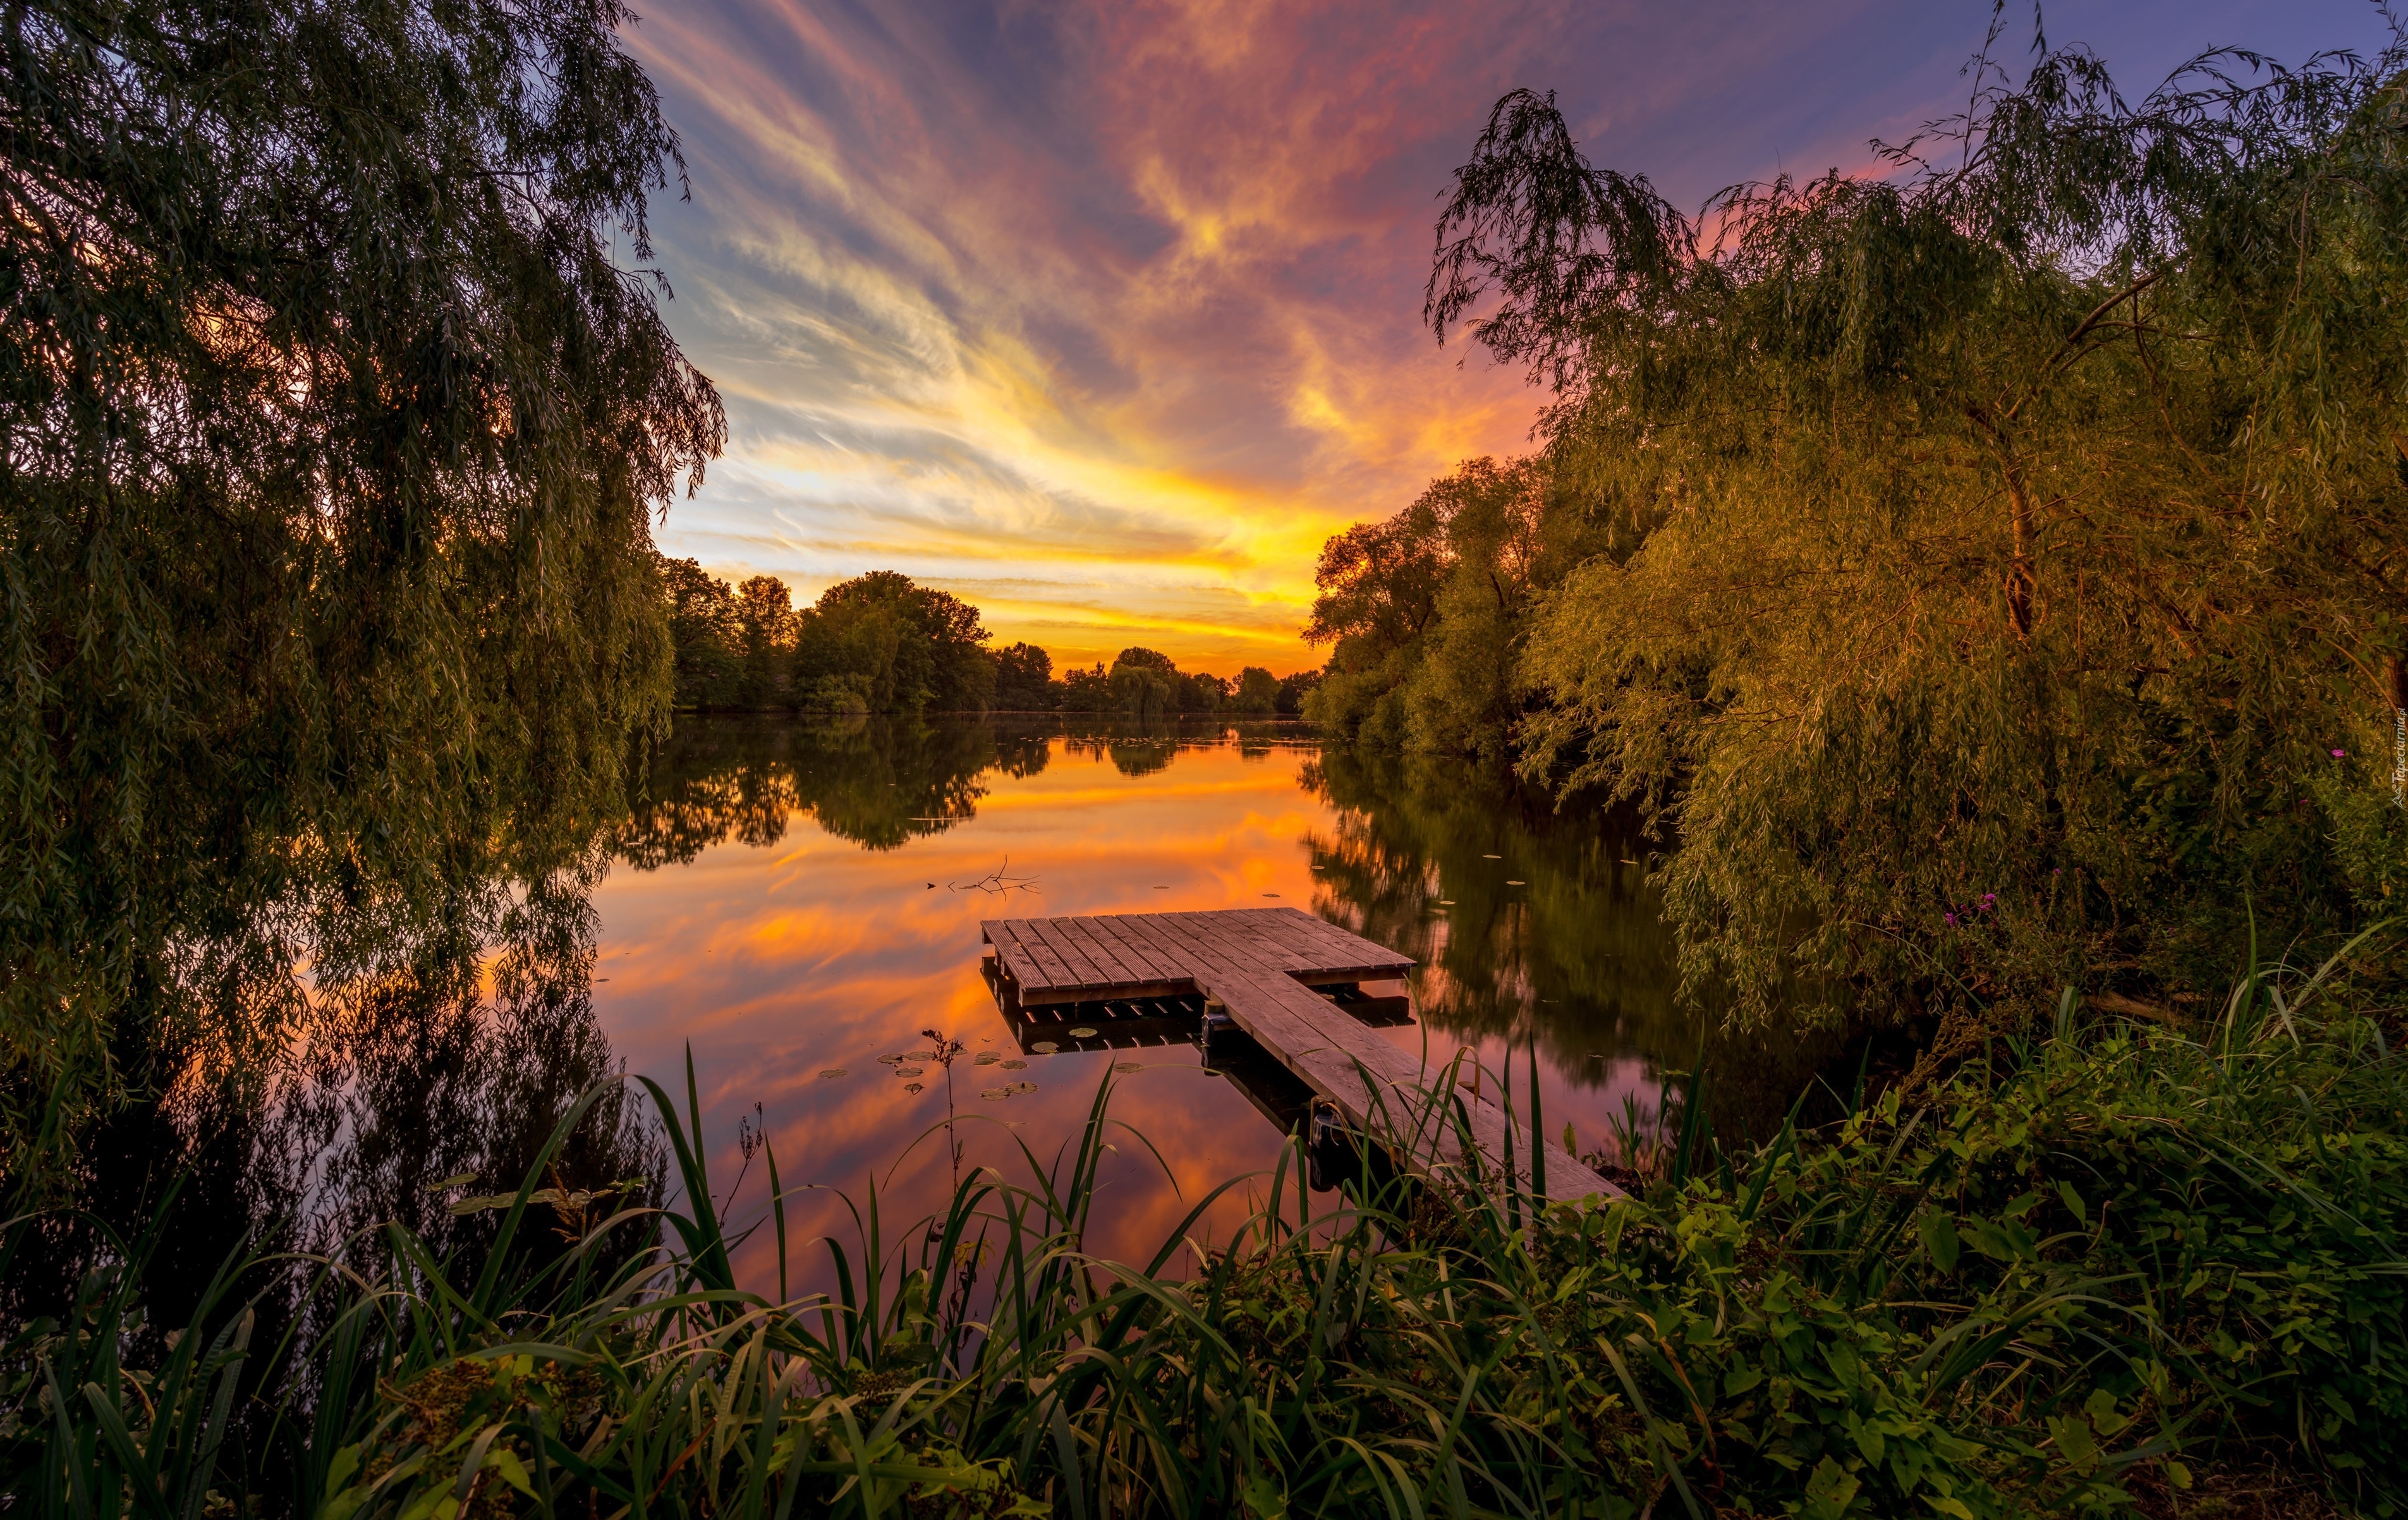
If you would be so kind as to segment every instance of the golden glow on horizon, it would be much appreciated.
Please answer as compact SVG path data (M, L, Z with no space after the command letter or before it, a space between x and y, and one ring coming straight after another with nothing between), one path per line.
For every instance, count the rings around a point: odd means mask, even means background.
M836 580L893 567L977 603L999 643L1027 638L1068 667L1144 643L1194 670L1303 669L1322 660L1298 640L1321 542L1354 521L1389 514L1464 457L1521 448L1537 402L1516 377L1440 351L1417 323L1427 212L1365 199L1356 183L1398 151L1394 93L1427 72L1400 36L1296 82L1262 73L1294 22L1264 7L1096 8L1071 25L1094 45L1081 124L993 117L992 82L950 71L924 20L891 14L877 30L785 0L737 15L689 7L648 18L631 37L683 132L705 226L667 225L662 261L680 289L668 320L730 403L732 441L700 499L673 508L660 541L724 575L777 573L806 601Z
M1556 87L1593 161L1645 173L1685 207L1737 180L1872 165L1867 139L1902 140L1962 103L1960 68L1982 27L1950 7L1869 5L1570 6L1553 0L1467 7L1430 0L1062 0L1040 7L970 0L692 0L646 16L626 34L682 138L694 200L654 199L659 262L678 290L666 320L730 401L731 447L698 499L675 506L660 541L723 574L778 573L803 597L867 569L895 568L981 605L1000 640L1031 639L1072 666L1143 642L1201 670L1319 664L1298 641L1320 542L1352 522L1389 515L1468 457L1521 452L1541 400L1515 372L1436 348L1419 322L1437 196L1504 90ZM2186 55L2187 12L2150 0L2086 8L2078 23L2139 78ZM2245 0L2227 17L2280 55L2343 37L2381 45L2374 13L2333 0L2282 6Z

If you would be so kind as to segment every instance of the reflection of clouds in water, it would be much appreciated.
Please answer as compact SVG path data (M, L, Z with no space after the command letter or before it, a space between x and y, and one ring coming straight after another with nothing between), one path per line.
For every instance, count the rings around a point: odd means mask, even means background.
M574 867L529 885L477 877L443 895L422 915L378 903L342 925L339 952L314 965L305 1006L291 1009L293 1039L278 1064L226 1072L172 1045L155 1054L168 1096L113 1114L81 1138L85 1208L128 1231L150 1225L173 1178L178 1187L160 1222L159 1251L146 1261L144 1300L157 1322L184 1324L201 1290L238 1247L334 1253L390 1220L409 1227L437 1257L479 1263L501 1224L496 1211L451 1212L462 1197L514 1189L580 1097L620 1070L591 1005L598 954L583 872ZM545 1182L637 1207L659 1197L666 1164L648 1099L638 1089L607 1084L548 1169ZM22 1240L0 1300L35 1308L109 1249L84 1217ZM299 1279L261 1274L245 1290L259 1289L260 1341L270 1344L296 1308ZM521 1247L556 1253L555 1219L538 1208L522 1227ZM250 906L264 921L293 908L271 900ZM637 1243L622 1234L603 1259Z
M609 976L597 1000L616 1052L635 1071L678 1070L691 1041L707 1118L764 1109L788 1189L791 1234L853 1239L853 1213L875 1184L887 1234L941 1207L952 1187L944 1069L927 1065L913 1094L876 1058L925 1047L921 1030L942 1029L974 1052L950 1073L967 1166L987 1165L1020 1182L1072 1143L1111 1066L1134 1055L1147 1069L1118 1075L1116 1151L1106 1162L1091 1248L1111 1257L1150 1254L1211 1187L1277 1158L1282 1136L1234 1084L1197 1073L1191 1046L1028 1054L1022 1078L1038 1089L989 1103L979 1097L1000 1075L976 1054L1024 1056L978 971L981 918L1258 907L1269 892L1428 962L1413 984L1425 1019L1383 1035L1440 1063L1469 1044L1494 1082L1511 1041L1518 1092L1536 1035L1550 1140L1569 1123L1584 1149L1600 1145L1627 1101L1652 1113L1659 1068L1688 1063L1696 1027L1674 1011L1660 930L1627 843L1577 819L1559 823L1460 771L1377 771L1268 733L1191 722L1173 731L1016 720L870 724L824 742L795 722L716 718L690 723L664 790L688 811L679 849L638 852L596 893ZM973 799L943 825L888 834L827 806L830 795L871 800L890 779ZM927 885L970 881L1007 860L1038 889L1010 900ZM1240 1188L1197 1226L1219 1240L1250 1212ZM747 1249L748 1281L769 1282L775 1248L763 1239ZM733 1130L712 1134L714 1175L734 1176ZM1123 751L1168 758L1158 770L1119 764ZM730 799L726 828L693 799ZM757 1168L746 1197L767 1202Z

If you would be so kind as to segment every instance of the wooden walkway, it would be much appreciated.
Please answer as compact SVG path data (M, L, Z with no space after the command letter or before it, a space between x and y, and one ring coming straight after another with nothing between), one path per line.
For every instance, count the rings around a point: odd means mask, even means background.
M1234 1023L1341 1114L1357 1132L1403 1142L1414 1154L1398 1157L1407 1167L1464 1166L1455 1124L1432 1121L1428 1075L1418 1059L1347 1014L1313 988L1403 977L1413 962L1295 908L985 921L981 929L995 954L997 978L1023 1008L1117 999L1156 998L1200 992L1224 1006ZM1462 1097L1485 1175L1498 1175L1506 1165L1526 1177L1530 1161L1526 1128L1509 1137L1501 1109L1467 1092ZM1619 1191L1558 1146L1545 1145L1546 1194L1560 1200Z

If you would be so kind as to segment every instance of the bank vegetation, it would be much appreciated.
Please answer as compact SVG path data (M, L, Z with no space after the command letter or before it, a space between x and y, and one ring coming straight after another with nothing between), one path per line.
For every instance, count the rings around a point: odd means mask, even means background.
M1434 332L1526 368L1547 397L1529 456L1470 462L1395 514L1328 541L1310 635L1331 653L1311 712L1359 744L1476 753L1649 815L1687 989L1746 1020L1800 1004L1902 1015L1991 1002L2039 1013L2070 979L2161 1014L2207 1007L2250 937L2334 946L2408 899L2408 53L2325 54L2294 68L2243 52L2206 54L2135 99L2083 48L2039 49L2020 80L1994 62L1999 33L1971 76L1970 109L1878 151L1873 172L1737 185L1684 214L1641 176L1592 165L1551 96L1517 90L1498 102L1442 212L1425 313Z

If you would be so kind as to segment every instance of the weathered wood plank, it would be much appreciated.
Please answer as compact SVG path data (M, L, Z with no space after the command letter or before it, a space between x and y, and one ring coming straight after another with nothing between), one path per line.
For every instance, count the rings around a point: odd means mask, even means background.
M1159 978L1168 981L1192 981L1192 968L1183 961L1167 954L1131 927L1140 920L1138 915L1103 915L1093 921L1112 936L1126 956L1145 965Z
M1412 960L1299 910L1291 908L1270 911L1307 955L1334 969L1359 971L1369 978L1375 970L1398 978L1411 971Z
M1069 971L1075 983L1082 988L1103 988L1114 984L1119 979L1096 965L1076 945L1052 918L1040 918L1025 921L1030 931L1063 962Z
M1022 953L1039 972L1033 984L1038 990L1055 991L1078 986L1088 979L1048 942L1034 921L1014 922L1015 939Z
M1024 922L1020 926L1019 942L1024 953L1039 970L1040 975L1034 984L1024 988L1025 992L1057 995L1085 984L1090 979L1047 940L1035 924Z
M1010 918L1002 923L1021 965L1021 998L1025 1002L1059 1002L1091 981L1091 974L1076 968L1036 931L1036 923L1026 918Z
M1020 929L1023 921L992 921L981 926L1024 994L1034 988L1041 993L1068 982L1068 969L1037 941L1022 936Z
M1149 989L1143 993L1133 991L1121 996L1155 996L1174 989L1182 978L1166 975L1149 960L1127 950L1098 918L1069 918L1055 921L1061 931L1077 939L1093 961L1119 977L1122 984L1131 989Z
M1082 921L1075 918L1058 918L1046 921L1051 939L1065 943L1076 952L1096 973L1094 985L1100 987L1136 984L1152 979L1121 964L1119 957L1089 932Z
M1343 974L1399 974L1411 968L1411 960L1292 909L1240 910L1244 930L1260 942L1275 945L1310 970L1309 978L1329 979ZM1306 927L1307 924L1321 925L1318 931Z
M1249 968L1268 966L1283 970L1314 970L1313 961L1264 934L1258 926L1246 921L1242 910L1234 911L1227 923L1211 923L1212 916L1200 913L1178 913L1166 916L1178 922L1199 945L1220 950L1228 954L1245 957L1241 963Z
M1226 969L1218 956L1208 948L1197 945L1175 925L1167 922L1168 915L1126 915L1121 925L1125 931L1138 938L1165 959L1187 968L1191 977L1201 986L1200 977L1208 971Z

